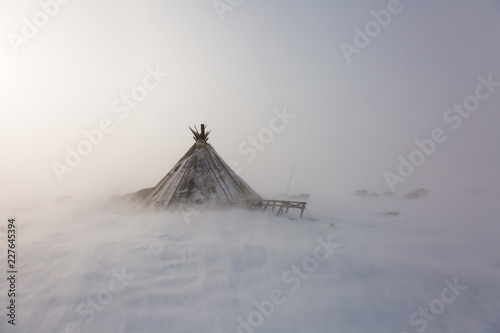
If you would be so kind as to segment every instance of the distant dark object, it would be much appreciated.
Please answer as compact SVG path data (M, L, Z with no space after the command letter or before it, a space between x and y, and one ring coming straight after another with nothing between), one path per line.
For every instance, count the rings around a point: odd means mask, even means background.
M396 211L392 211L394 212L384 212L378 213L376 214L384 217L394 217L399 216L400 213Z
M359 190L353 195L355 195L362 198L377 198L381 195L379 193L373 192L370 193L365 189L361 190Z
M427 189L423 188L419 189L418 189L405 195L404 196L405 199L409 199L413 200L421 198L426 196L429 195L429 191Z
M74 197L69 195L65 195L60 197L55 201L55 204L63 204L72 203L76 201Z
M356 191L355 195L360 197L364 197L363 198L368 196L368 191L365 189L361 190Z

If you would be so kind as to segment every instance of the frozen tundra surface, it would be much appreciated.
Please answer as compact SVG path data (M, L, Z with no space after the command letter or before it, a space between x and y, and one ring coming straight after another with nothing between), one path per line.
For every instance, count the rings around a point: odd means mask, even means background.
M368 201L332 197L331 204L310 203L321 221L291 220L263 213L239 210L191 214L167 213L120 213L84 206L68 205L14 212L18 223L16 306L15 326L9 324L7 315L6 269L2 269L2 309L0 332L311 332L409 332L459 332L500 333L500 257L499 196L486 194L477 196L459 195L438 200L434 198L413 202L387 199ZM401 213L395 217L383 217L376 213L396 210ZM5 231L3 227L1 246L6 248Z

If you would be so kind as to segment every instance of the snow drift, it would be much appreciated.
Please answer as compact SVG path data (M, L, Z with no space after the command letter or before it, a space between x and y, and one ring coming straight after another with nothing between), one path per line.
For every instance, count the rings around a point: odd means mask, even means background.
M18 312L15 328L8 324L4 314L0 326L0 332L284 332L475 332L500 333L500 265L499 254L498 196L460 196L448 200L398 201L394 200L370 201L335 198L330 211L317 209L328 206L313 201L311 205L322 219L318 222L277 218L270 214L237 210L222 212L196 212L187 216L173 212L125 214L71 204L16 213L19 226L19 253ZM388 218L375 214L388 209L400 212L399 216ZM3 270L1 282L4 289L6 279Z

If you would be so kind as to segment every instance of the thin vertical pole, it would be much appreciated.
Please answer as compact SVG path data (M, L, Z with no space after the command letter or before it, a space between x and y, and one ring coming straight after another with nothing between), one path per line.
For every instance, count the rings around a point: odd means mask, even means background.
M294 171L295 165L294 163L292 170L288 185L286 193L288 194L289 189L292 179Z

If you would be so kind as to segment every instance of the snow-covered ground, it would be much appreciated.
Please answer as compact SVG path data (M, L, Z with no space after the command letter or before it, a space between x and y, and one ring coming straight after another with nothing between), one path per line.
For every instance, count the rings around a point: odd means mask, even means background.
M464 195L445 198L429 197L415 201L387 199L368 200L335 197L319 202L311 201L309 209L321 221L291 220L259 212L235 211L192 214L188 217L175 213L125 213L69 204L27 211L3 212L18 219L18 265L16 326L8 325L5 269L1 268L1 332L286 332L395 333L406 332L499 333L500 326L500 197L492 194ZM5 222L0 229L2 251L6 252ZM375 213L399 210L399 216L386 218Z

